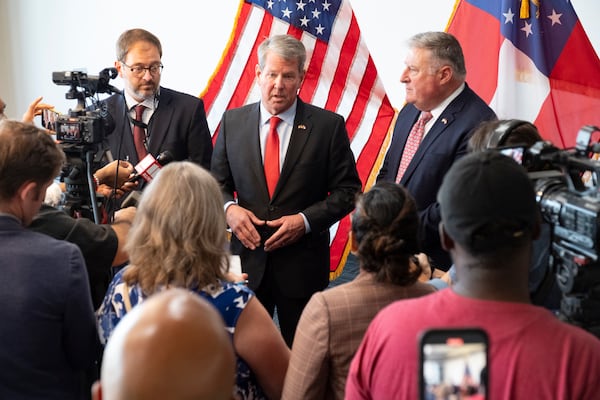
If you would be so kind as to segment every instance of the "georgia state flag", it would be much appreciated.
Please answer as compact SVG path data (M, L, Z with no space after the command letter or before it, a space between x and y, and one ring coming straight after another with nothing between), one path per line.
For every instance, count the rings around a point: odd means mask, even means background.
M448 26L448 32L456 36L463 48L468 73L467 82L495 111L499 118L517 118L533 122L538 128L543 137L560 147L573 147L579 128L585 125L600 125L600 62L570 2L565 0L458 0Z

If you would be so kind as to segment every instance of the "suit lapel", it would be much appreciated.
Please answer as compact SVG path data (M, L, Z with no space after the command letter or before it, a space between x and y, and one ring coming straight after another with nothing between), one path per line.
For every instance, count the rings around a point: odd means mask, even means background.
M460 112L464 106L464 94L466 91L464 91L455 99L451 102L437 119L419 146L405 173L402 178L400 183L404 184L408 181L415 170L422 160L424 156L428 151L430 147L443 133L454 122L456 113Z
M172 95L167 89L160 87L160 95L158 108L155 110L148 125L149 135L148 152L154 155L157 155L159 151L163 146L173 114L175 110L170 104L172 101Z
M125 155L129 155L129 162L135 165L139 162L133 139L133 137L128 112L127 106L125 102L124 96L117 96L115 104L114 113L115 127L114 132L122 132L123 137L116 137L111 139L117 144L113 147L117 149L121 147L121 154L113 154L112 156L116 159L118 158L123 159ZM118 141L122 141L120 146L119 145Z

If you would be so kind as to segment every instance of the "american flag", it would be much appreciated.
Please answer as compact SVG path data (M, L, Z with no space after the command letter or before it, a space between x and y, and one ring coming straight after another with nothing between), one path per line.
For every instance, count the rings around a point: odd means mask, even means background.
M338 113L346 119L346 125L361 181L368 187L373 182L383 155L380 150L385 146L395 113L390 103L369 52L361 36L360 30L349 2L344 0L247 0L241 1L232 35L221 61L202 96L205 104L210 132L216 132L224 111L260 100L260 92L255 80L256 52L258 46L267 37L279 34L290 34L302 41L307 50L307 71L299 96L305 101ZM347 239L350 218L346 217L331 227L331 279L340 274L349 250Z
M518 118L534 122L544 138L561 147L570 147L574 145L577 134L583 125L600 125L600 62L570 2L565 0L458 0L447 30L456 36L463 48L468 71L467 82L494 110L500 118Z

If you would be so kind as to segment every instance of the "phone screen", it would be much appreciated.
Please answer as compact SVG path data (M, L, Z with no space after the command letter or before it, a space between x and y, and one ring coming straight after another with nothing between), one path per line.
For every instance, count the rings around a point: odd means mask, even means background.
M457 399L475 399L479 400L487 398L488 378L488 336L481 328L466 328L464 329L434 329L426 331L420 338L420 392L422 400Z
M43 109L42 111L41 118L42 126L47 129L51 131L56 131L56 122L60 114L57 112L53 110L47 109Z

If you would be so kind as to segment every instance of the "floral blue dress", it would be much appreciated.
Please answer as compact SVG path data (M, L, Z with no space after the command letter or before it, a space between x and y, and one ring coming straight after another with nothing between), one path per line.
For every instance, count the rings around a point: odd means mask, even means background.
M121 279L126 268L115 275L108 289L102 304L97 312L97 318L100 341L105 345L113 330L126 313L126 298L124 294L127 289L129 295L128 297L132 307L142 302L147 297L138 285L129 286ZM191 290L210 302L218 309L225 322L225 327L232 340L237 322L241 313L254 294L248 287L226 282L219 282L219 285L210 285L204 288L195 288ZM244 360L237 356L236 384L234 395L236 399L267 399L259 385L254 374Z

